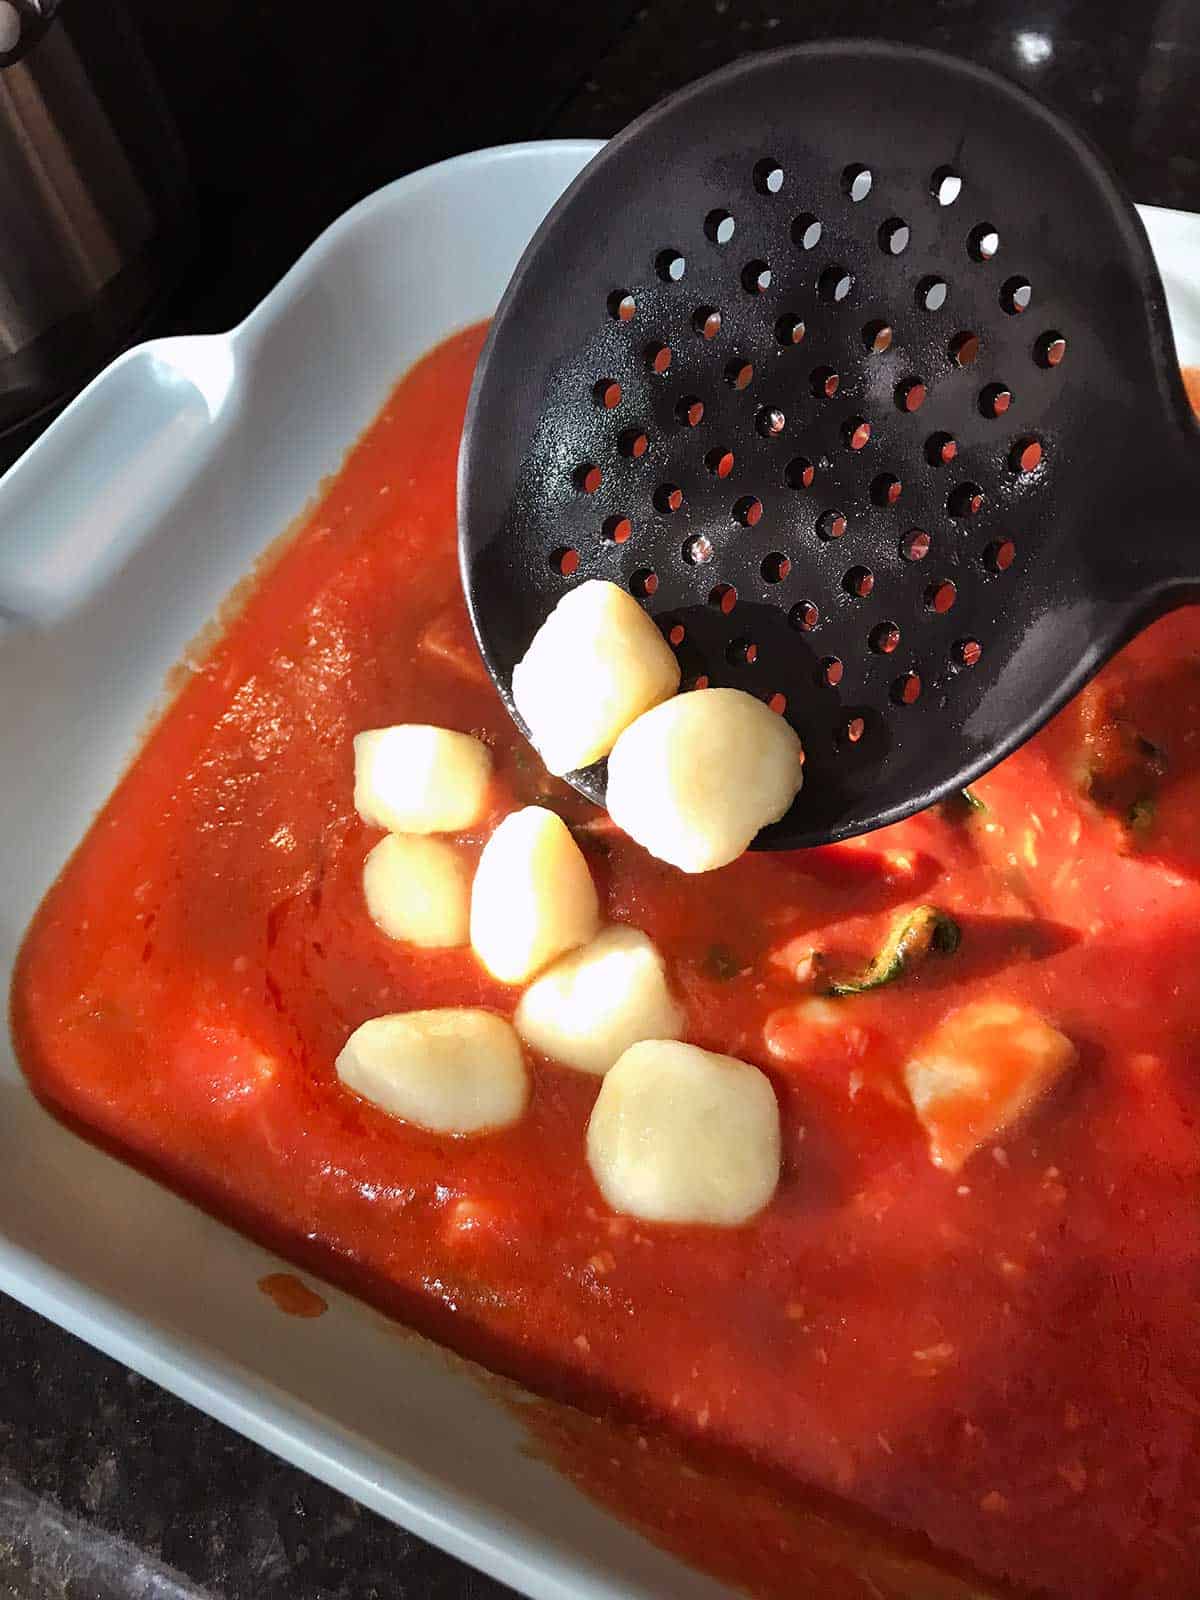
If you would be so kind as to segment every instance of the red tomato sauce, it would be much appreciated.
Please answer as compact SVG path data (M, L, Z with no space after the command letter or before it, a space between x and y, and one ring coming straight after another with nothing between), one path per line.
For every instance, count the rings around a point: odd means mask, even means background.
M1135 642L1051 728L979 784L980 813L943 806L860 842L796 855L751 854L717 873L690 879L651 859L542 768L514 730L474 654L455 561L454 466L466 394L483 329L454 337L414 368L163 720L40 909L21 954L11 1006L19 1053L35 1090L58 1114L290 1258L533 1390L731 1460L781 1483L829 1494L987 1576L1081 1600L1183 1596L1200 1585L1200 1029L1195 1006L1200 955L1200 612L1177 612ZM752 1060L772 1077L783 1115L785 1172L763 1215L737 1230L647 1226L608 1211L583 1157L596 1080L538 1059L530 1110L516 1127L476 1139L439 1138L386 1116L339 1085L333 1061L354 1026L383 1011L480 1004L510 1015L517 997L462 951L417 953L387 940L365 914L361 863L377 837L353 812L351 738L359 730L409 719L478 733L497 756L492 811L470 848L513 806L539 799L575 825L610 919L643 927L665 952L693 1042ZM1079 1046L1079 1067L1033 1113L952 1176L933 1167L900 1077L912 1044L956 1004L989 995L1032 1004ZM958 918L963 943L878 992L810 1005L826 970L863 968L897 910L925 901ZM763 1564L760 1516L728 1516L721 1563L700 1527L674 1545L769 1594L815 1593L799 1554Z

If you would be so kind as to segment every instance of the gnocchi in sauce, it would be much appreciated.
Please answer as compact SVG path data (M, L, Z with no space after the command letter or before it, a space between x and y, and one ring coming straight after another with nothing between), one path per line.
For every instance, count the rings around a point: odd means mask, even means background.
M510 722L482 669L467 627L455 558L454 463L481 328L455 336L415 368L162 721L40 910L21 953L11 1008L20 1055L34 1088L52 1109L294 1260L534 1390L642 1430L629 1472L644 1523L699 1559L733 1577L771 1595L984 1592L987 1578L1068 1600L1158 1600L1195 1593L1200 1561L1200 1063L1196 1017L1200 955L1200 612L1178 612L1135 641L1053 725L964 797L862 841L785 857L750 853L697 877L657 859L548 772ZM866 1543L847 1535L843 1578L812 1589L804 1540L775 1538L772 1509L815 1494L859 1524L922 1543L928 1569L980 1575L967 1588L858 1582ZM560 767L617 741L626 712L675 726L674 671L663 654L583 731L544 718ZM702 1490L678 1469L691 1451L731 1463L704 1517L686 1515ZM800 773L786 748L762 815L786 806ZM684 867L714 860L699 819ZM603 959L622 992L596 987Z

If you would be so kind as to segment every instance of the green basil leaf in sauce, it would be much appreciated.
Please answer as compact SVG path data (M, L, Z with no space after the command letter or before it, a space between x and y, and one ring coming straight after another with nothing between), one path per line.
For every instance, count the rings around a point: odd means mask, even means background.
M989 810L987 806L972 789L966 788L948 797L943 803L948 816L965 820L976 814L984 814Z
M702 966L706 975L719 981L728 981L735 977L743 970L743 966L728 947L718 943L710 946L703 959Z
M932 905L923 905L897 915L882 946L864 973L857 979L831 983L828 992L831 996L845 996L871 991L896 981L923 963L932 950L947 955L955 954L961 943L961 929L956 920Z

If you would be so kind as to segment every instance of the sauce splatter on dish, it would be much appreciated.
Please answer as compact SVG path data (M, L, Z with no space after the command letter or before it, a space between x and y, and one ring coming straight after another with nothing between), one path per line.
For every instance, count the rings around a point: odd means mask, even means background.
M321 1316L328 1310L328 1302L294 1274L285 1272L266 1275L258 1281L258 1289L271 1300L278 1310L287 1315L303 1319L309 1319Z

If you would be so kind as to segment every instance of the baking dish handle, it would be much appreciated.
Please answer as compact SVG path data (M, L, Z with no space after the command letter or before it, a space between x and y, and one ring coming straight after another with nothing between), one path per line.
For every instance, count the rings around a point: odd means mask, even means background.
M230 423L238 400L233 345L228 336L189 336L152 341L126 352L99 375L0 480L0 634L13 628L50 626L79 608L119 571L209 455Z

